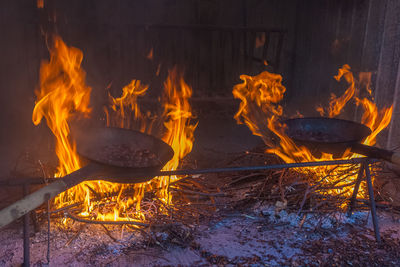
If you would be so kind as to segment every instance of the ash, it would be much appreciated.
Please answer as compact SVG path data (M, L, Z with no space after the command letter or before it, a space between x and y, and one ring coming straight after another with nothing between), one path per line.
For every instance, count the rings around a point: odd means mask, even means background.
M382 227L383 245L376 245L368 212L358 211L349 218L344 214L339 212L331 216L312 215L298 216L294 213L283 210L277 212L275 206L263 205L256 205L245 212L223 212L223 214L215 215L209 221L194 225L174 224L144 232L120 227L114 227L76 223L66 228L53 225L51 229L51 257L50 266L64 265L71 266L208 266L242 265L247 266L305 266L329 265L400 266L399 229L399 218L386 213L380 213L379 219ZM1 247L0 266L16 266L22 263L22 230L15 226L11 226L0 232ZM49 266L46 259L47 245L47 229L41 227L40 231L31 235L31 261L33 266Z

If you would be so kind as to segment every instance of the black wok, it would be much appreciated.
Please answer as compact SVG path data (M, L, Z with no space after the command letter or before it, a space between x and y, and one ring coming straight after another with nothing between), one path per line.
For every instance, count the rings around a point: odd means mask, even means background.
M84 181L93 180L104 180L112 182L125 183L139 183L147 181L154 177L153 173L158 173L161 168L172 158L174 153L171 147L162 141L152 136L140 132L116 128L90 128L73 133L76 141L78 153L88 160L88 164L82 168L57 180L0 211L0 228L17 219L62 192ZM138 156L131 159L128 157L119 157L118 149L125 148L129 152L134 152L143 153ZM147 155L152 155L154 159L149 161L137 160L144 153ZM108 152L114 148L118 148L112 154ZM146 173L146 176L137 174Z
M371 134L371 130L366 126L362 124L346 120L331 118L326 118L320 117L318 118L299 118L286 120L285 123L287 127L284 133L294 141L296 145L307 147L313 154L318 156L321 152L333 154L336 157L341 157L346 150L350 149L352 152L374 158L382 159L400 165L400 153L395 153L395 152L361 144L362 141Z

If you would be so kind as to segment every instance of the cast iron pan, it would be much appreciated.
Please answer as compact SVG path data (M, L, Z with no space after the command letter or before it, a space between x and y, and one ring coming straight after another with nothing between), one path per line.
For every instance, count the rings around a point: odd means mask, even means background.
M362 141L371 134L371 130L365 125L351 121L339 119L319 117L317 118L303 118L291 119L284 121L287 127L285 133L298 145L307 147L314 155L322 152L332 154L336 157L340 157L347 149L351 149L352 152L374 158L382 159L400 165L400 153L395 153L395 152L361 144Z
M75 133L74 138L76 141L78 153L89 160L89 164L74 172L61 178L54 182L29 195L0 211L0 228L10 223L54 197L67 189L84 181L93 180L104 180L112 182L125 183L139 183L147 181L153 178L152 174L157 172L172 158L174 153L171 147L162 141L152 136L140 132L116 128L89 128ZM120 157L118 151L122 147L132 154L143 153L154 156L156 160L144 161L137 156L131 158L127 155ZM143 176L144 172L148 176Z

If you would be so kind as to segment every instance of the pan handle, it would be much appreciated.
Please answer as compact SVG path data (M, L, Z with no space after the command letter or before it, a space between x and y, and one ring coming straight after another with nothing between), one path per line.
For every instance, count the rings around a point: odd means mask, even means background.
M13 221L19 218L38 207L42 204L51 199L60 193L83 181L85 179L93 174L97 168L97 164L90 163L84 167L70 174L58 179L58 180L40 189L9 206L0 211L0 228L4 227Z
M395 152L375 147L365 145L357 143L353 144L352 143L351 150L352 152L363 155L373 158L382 159L395 164L400 165L400 153Z

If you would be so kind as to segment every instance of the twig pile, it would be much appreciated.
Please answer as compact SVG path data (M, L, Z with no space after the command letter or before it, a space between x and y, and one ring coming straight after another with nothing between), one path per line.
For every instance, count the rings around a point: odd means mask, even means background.
M209 218L218 210L244 208L255 203L263 203L275 205L278 211L284 209L299 214L314 213L323 213L328 214L343 210L347 204L355 183L355 179L348 181L349 176L356 177L359 167L358 165L348 165L345 169L331 166L324 177L317 178L312 169L300 172L292 169L273 170L235 173L231 174L222 173L211 175L199 175L187 176L169 185L168 189L172 196L173 200L171 205L166 205L155 193L157 189L146 193L141 202L141 213L145 214L146 221L123 221L119 222L105 221L96 221L96 214L112 211L115 204L115 196L122 198L132 196L133 192L126 188L123 192L109 192L105 194L101 194L90 188L93 197L92 202L101 200L89 216L83 217L79 215L82 210L83 203L79 202L62 208L54 209L50 212L52 218L64 219L66 218L83 223L88 223L122 225L130 225L136 228L150 228L156 225L168 225L179 223L190 225L197 223L203 219ZM275 156L264 153L264 148L259 147L251 151L240 153L221 165L228 166L236 166L270 164L283 164L281 160ZM40 162L35 167L45 175L51 168ZM368 203L365 199L359 202L358 208L365 209ZM378 165L371 168L375 174L381 169ZM45 215L47 211L43 208L39 214ZM377 205L382 208L385 205Z

